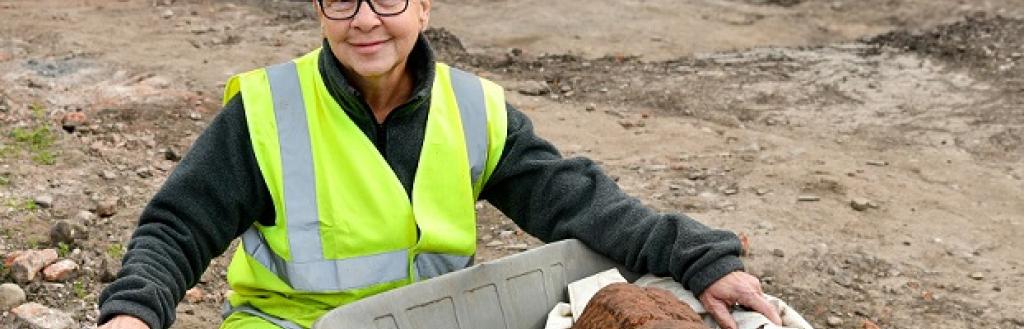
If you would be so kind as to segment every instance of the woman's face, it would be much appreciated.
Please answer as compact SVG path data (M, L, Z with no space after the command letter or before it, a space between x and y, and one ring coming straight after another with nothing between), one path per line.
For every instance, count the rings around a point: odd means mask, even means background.
M382 17L375 13L369 6L369 1L356 2L360 8L355 16L347 20L333 20L326 17L317 5L323 34L327 39L335 56L346 70L363 78L387 76L394 72L404 71L407 59L417 40L419 33L427 26L430 9L430 0L409 0L408 8L399 15Z

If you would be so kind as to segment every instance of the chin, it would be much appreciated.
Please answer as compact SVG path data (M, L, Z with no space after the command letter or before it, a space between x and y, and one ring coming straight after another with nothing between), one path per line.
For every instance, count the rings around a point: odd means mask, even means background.
M387 74L393 69L395 65L391 64L379 63L365 63L362 65L357 65L352 67L352 71L362 77L367 77L365 78L373 77L382 76Z

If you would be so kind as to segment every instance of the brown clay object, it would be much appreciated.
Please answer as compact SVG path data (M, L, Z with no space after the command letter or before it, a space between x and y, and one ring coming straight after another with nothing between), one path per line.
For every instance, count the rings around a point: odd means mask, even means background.
M633 284L621 283L615 283L601 289L589 302L583 313L572 329L707 329L706 325L702 322L701 318L694 310L667 291L659 288L642 288Z

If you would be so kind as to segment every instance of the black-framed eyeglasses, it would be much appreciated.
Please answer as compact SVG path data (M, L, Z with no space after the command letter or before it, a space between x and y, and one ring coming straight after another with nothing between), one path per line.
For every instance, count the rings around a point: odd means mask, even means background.
M335 20L346 20L351 19L357 15L363 2L367 3L372 11L379 16L384 17L395 16L401 14L407 10L409 4L409 0L318 0L321 10L328 19Z

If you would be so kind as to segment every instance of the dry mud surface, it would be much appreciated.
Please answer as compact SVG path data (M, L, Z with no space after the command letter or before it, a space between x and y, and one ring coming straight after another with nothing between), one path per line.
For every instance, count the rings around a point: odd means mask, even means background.
M768 292L786 299L819 328L868 328L866 320L883 328L1024 328L1024 238L1024 1L882 0L844 1L667 0L587 1L435 0L430 35L442 59L499 82L509 90L509 101L529 115L539 130L568 156L586 156L599 162L628 192L660 210L684 212L708 224L739 232L749 240L748 270L762 277ZM20 285L29 300L68 314L82 327L92 327L103 276L117 264L142 208L219 107L220 87L230 74L285 60L319 45L318 28L305 1L0 1L0 257L21 250L55 247L82 268L67 282L35 281ZM189 300L181 303L175 328L209 328L218 324L227 257L216 259ZM479 259L492 259L541 245L492 208L480 205ZM49 230L63 220L86 232L54 247ZM0 310L0 328L25 326L6 310ZM13 280L4 267L1 282Z

